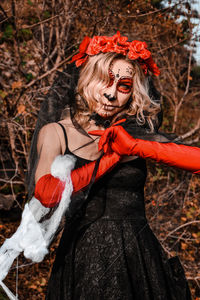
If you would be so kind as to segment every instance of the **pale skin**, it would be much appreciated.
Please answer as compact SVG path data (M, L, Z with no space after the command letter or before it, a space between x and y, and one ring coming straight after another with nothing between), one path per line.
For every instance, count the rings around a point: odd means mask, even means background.
M117 59L112 62L109 72L110 74L110 83L101 93L101 102L96 103L95 112L96 112L103 117L107 118L107 117L111 118L115 116L115 114L123 110L124 107L132 94L133 86L132 80L134 72L133 67L130 63L122 59ZM37 148L39 155L39 160L35 175L35 182L37 182L43 175L51 173L51 165L57 155L63 155L66 147L64 135L61 127L56 123L51 123L44 126L41 130L39 135ZM98 145L99 137L92 136L90 137L96 141L77 152L73 151L92 140L88 137L83 135L75 129L70 118L68 116L67 118L59 122L65 127L68 140L68 147L71 152L78 156L92 161L97 159L101 154L98 150ZM91 120L90 125L86 131L99 130L105 129L100 126L96 126L93 120ZM104 96L105 93L114 97L114 100L110 101ZM137 157L123 157L123 161L131 160Z
M132 65L128 62L122 59L118 59L113 61L110 67L109 73L110 77L110 82L108 86L104 89L103 89L101 93L101 97L100 101L96 103L96 107L95 108L99 115L106 118L113 116L122 110L131 96L133 88L133 78L134 70ZM110 97L115 100L110 101L105 95L111 96Z

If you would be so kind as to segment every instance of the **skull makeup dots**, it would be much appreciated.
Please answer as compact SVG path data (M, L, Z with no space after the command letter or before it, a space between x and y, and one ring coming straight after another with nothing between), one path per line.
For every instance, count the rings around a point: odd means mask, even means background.
M133 78L134 70L132 64L128 62L123 59L115 59L112 63L109 69L109 83L106 88L103 89L102 94L101 100L97 103L95 111L101 116L106 118L111 117L119 112L124 108L131 96L133 87Z

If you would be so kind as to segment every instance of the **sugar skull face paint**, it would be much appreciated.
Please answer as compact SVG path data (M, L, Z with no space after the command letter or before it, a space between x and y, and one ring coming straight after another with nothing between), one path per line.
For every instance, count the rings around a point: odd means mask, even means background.
M134 70L132 65L128 62L122 59L117 59L112 62L109 71L109 76L110 80L108 86L104 89L103 89L101 93L102 95L101 99L97 105L96 112L103 117L110 117L121 111L125 106L131 96L133 87L133 80Z
M117 91L122 93L127 94L131 92L132 90L133 82L133 78L132 78L125 76L120 77L120 69L119 69L117 74L114 74L112 70L110 68L109 73L110 81L108 85L108 87L110 87L114 84L117 83L116 87Z

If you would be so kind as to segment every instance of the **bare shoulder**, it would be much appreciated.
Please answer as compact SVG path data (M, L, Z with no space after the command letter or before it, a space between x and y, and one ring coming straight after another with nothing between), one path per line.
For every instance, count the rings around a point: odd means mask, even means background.
M59 126L60 127L57 123L50 123L45 125L41 128L41 129L39 133L38 142L38 150L43 146L44 146L48 149L53 149L51 148L59 149L61 148L60 137L59 130L60 130Z
M61 152L59 153L64 154L66 149L66 142L62 127L58 124L64 125L63 126L68 137L68 134L72 132L70 131L75 129L70 117L66 117L65 119L59 121L59 123L54 122L46 125L41 128L43 129L40 130L38 142L38 147L41 147L42 144L44 144L52 150L52 146L56 152Z
M43 126L41 129L39 134L41 135L45 135L54 134L56 133L56 127L59 126L57 123L53 122L54 123L49 123Z
M59 121L59 123L61 123L64 127L68 128L66 127L74 127L74 125L73 124L70 116L67 116L66 118Z

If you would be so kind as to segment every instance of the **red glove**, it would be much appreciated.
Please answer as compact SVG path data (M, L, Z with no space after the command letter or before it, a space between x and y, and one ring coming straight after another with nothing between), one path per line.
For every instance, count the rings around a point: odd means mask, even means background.
M62 193L65 187L65 182L60 180L61 179L56 178L50 174L46 174L39 179L36 184L35 189L35 197L41 202L43 206L48 207L53 207L59 203L61 199ZM87 164L80 168L76 169L71 172L71 178L73 186L73 194L89 185L95 166L96 161ZM107 154L102 157L99 164L95 179L96 182L99 178L109 171L120 161L120 157L117 153L113 152L112 154Z
M102 136L99 142L99 150L103 149L105 153L109 153L111 150L117 153L122 156L125 155L136 155L142 158L150 158L163 163L193 172L194 173L200 174L200 148L182 145L178 145L174 143L161 143L153 141L148 141L139 139L135 139L131 136L120 126L114 126L109 128L104 131L100 130L88 132L91 134L98 135L102 135Z

